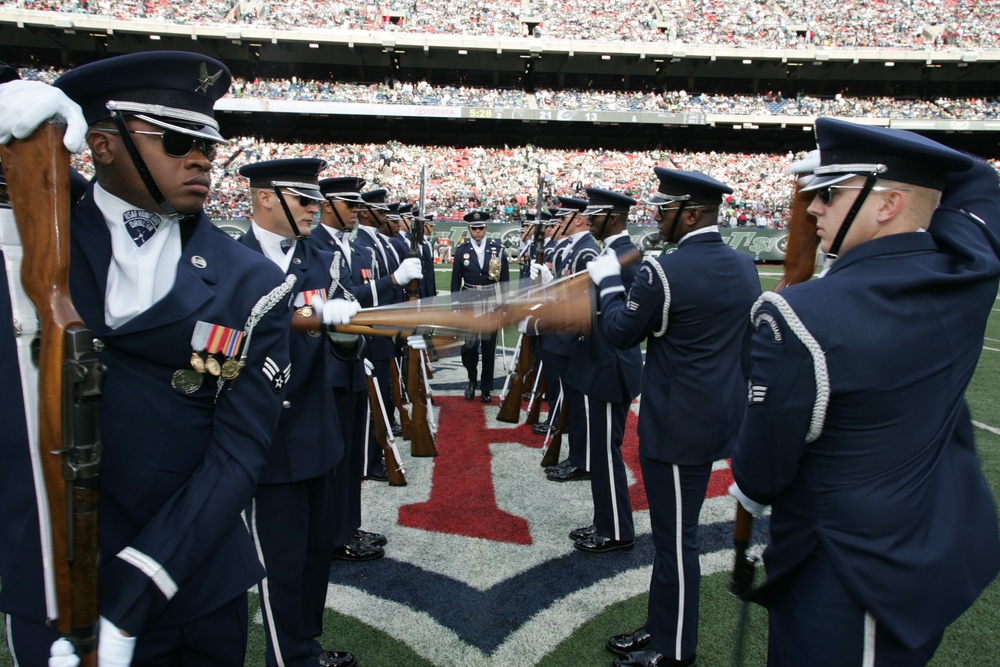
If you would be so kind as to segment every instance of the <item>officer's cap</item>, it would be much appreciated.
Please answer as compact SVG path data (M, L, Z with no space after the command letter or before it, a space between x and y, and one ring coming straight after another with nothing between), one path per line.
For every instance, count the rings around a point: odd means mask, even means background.
M387 212L385 218L391 220L402 220L402 215L400 211L402 205L398 202L394 202L387 205Z
M554 216L547 210L542 210L541 215L541 219L543 223L552 220ZM529 223L533 224L536 219L537 214L533 212L526 213L526 219Z
M879 179L897 181L938 190L943 190L949 172L961 172L972 167L973 161L970 157L913 132L868 126L827 118L818 118L814 124L820 153L820 166L813 173L817 177L802 190L810 191L845 180L855 175L867 176L876 173Z
M635 200L627 195L607 190L595 188L587 188L586 191L588 197L587 206L583 215L593 215L615 211L626 211L636 204Z
M463 216L463 220L467 223L470 228L485 228L487 223L491 218L490 213L483 211L472 211L467 213Z
M409 203L405 204L401 203L398 208L398 214L402 216L407 216L414 217L414 205Z
M663 207L675 202L687 201L711 205L718 205L723 195L733 193L732 188L703 173L692 171L685 171L660 167L654 167L654 172L659 180L658 191L653 194L647 203L657 207Z
M424 215L424 221L426 225L434 225L434 219L435 215L431 213L429 213Z
M379 210L388 210L388 207L385 202L387 194L386 189L378 189L361 193L361 198L368 208Z
M337 177L320 180L318 184L321 192L328 199L363 204L364 200L361 197L360 192L366 184L366 180L358 177Z
M316 158L297 158L265 161L243 165L238 172L249 179L252 188L262 188L272 190L277 187L283 191L320 201L326 200L318 185L318 175L327 165L326 161Z
M214 116L214 103L228 91L232 79L228 68L217 60L200 54L177 51L154 51L117 56L77 67L58 78L53 84L81 107L88 125L111 118L111 108L125 115L134 116L158 126L225 144Z
M560 206L557 210L556 217L563 217L575 213L584 213L587 208L587 201L579 199L559 196L557 198Z

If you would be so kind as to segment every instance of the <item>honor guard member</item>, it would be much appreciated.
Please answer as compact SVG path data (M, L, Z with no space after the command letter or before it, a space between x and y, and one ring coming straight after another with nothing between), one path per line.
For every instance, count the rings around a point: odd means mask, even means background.
M403 288L410 280L423 278L419 260L415 258L404 258L401 263L395 252L388 244L388 236L380 231L387 229L386 217L389 209L384 188L360 194L365 203L358 211L358 229L354 241L354 246L371 256L372 266L365 278L371 297L356 294L363 307L377 306L400 302L404 299ZM390 365L396 357L397 345L387 337L372 336L369 341L368 358L374 365L373 375L376 379L391 421L392 432L398 436L402 431L395 414L390 381ZM381 460L383 452L374 441L369 444L369 456L366 477L386 481L388 477Z
M531 262L536 261L538 248L536 248L534 239L535 237L536 225L541 224L547 229L554 216L548 211L542 211L541 223L536 220L537 213L528 213L520 233L521 246L518 254L519 272L519 286L522 288L531 286L530 266Z
M545 398L548 408L548 415L545 421L534 425L532 429L535 434L544 435L559 424L559 412L557 405L561 391L561 384L567 362L564 346L566 341L565 337L548 340L543 336L540 344L536 346L542 360L546 387ZM551 275L561 272L556 263L556 258L563 256L562 249L570 242L564 231L587 209L587 201L575 198L557 197L560 205L553 215L553 219L546 223L546 241L544 247L544 265ZM554 472L558 469L565 470L570 466L568 455L558 466L550 466L546 473ZM533 282L542 268L532 266L530 275ZM586 472L576 475L582 479L586 479Z
M927 664L948 625L967 609L1000 570L1000 544L994 500L980 468L965 393L977 365L1000 276L1000 198L997 174L992 167L916 134L819 118L815 125L821 164L803 190L816 194L807 211L816 217L821 251L838 258L824 277L763 295L754 307L751 382L746 416L733 457L734 493L753 509L771 505L770 543L763 555L768 581L750 597L769 608L769 665Z
M509 280L509 265L504 248L497 239L486 239L486 228L491 214L481 211L473 211L465 214L463 218L467 223L470 239L456 248L451 281L451 292L460 300L479 300L496 302L507 288ZM464 395L466 400L473 400L477 387L477 369L481 348L482 356L482 370L479 385L482 403L491 403L492 397L497 331L487 335L473 335L466 338L461 351L462 362L467 372L468 382Z
M371 560L384 556L385 535L361 530L362 519L361 492L367 454L367 382L363 360L344 361L335 358L328 368L346 451L335 473L335 490L334 553L335 558L354 562ZM365 179L353 177L320 179L318 186L326 200L322 203L319 223L306 241L334 254L333 273L336 279L333 296L346 296L355 301L355 285L368 292L362 274L364 267L370 268L370 257L364 257L362 251L352 246L347 236L355 229L358 209L364 202L359 195L365 184Z
M334 471L346 452L330 378L335 353L348 357L360 340L343 347L319 332L295 331L290 336L290 354L293 368L281 369L283 383L288 384L281 419L273 439L269 457L251 505L247 509L247 522L268 575L258 588L264 629L267 665L349 666L357 663L352 653L325 651L316 639L321 635L331 555L335 546L333 526L337 513ZM339 323L361 308L354 302L327 299L334 255L305 242L324 198L317 185L318 174L327 164L314 158L269 160L242 166L238 172L249 179L253 210L252 226L240 243L264 255L296 281L291 299L285 301L296 317L321 312L325 321Z
M582 405L581 400L571 400L566 381L572 361L581 351L590 348L587 338L574 331L547 334L543 339L546 362L552 374L546 380L555 378L562 392L562 406L568 410L569 443L570 455L551 470L546 471L547 480L560 482L589 480L591 474L589 470L586 433L579 433L574 436L573 431L586 415L572 415L574 404ZM600 249L590 232L589 210L585 200L571 200L567 198L563 207L566 213L561 219L558 232L561 242L554 251L554 271L549 271L544 265L532 264L532 276L541 274L543 282L551 281L554 275L561 278L586 270L586 264L598 256ZM573 393L576 399L580 399L579 385ZM550 409L549 424L554 425L552 413Z
M413 209L412 215L404 215L401 230L401 235L406 242L407 256L409 255L413 230L418 218L422 224L423 235L418 248L418 255L421 262L422 272L425 277L418 282L418 294L420 298L437 296L437 290L434 278L434 253L428 238L433 232L433 213L421 218L419 209Z
M758 274L750 256L730 248L722 239L717 223L722 197L733 190L705 174L656 167L659 187L650 200L662 238L678 247L674 253L645 260L627 293L617 260L604 256L587 268L594 283L599 287L601 313L598 325L616 347L628 348L646 340L646 358L642 384L642 404L638 426L640 461L647 494L655 552L646 625L635 632L610 638L605 647L621 656L615 665L694 665L696 657L700 571L699 566L698 520L714 462L730 455L745 408L750 331L748 313L760 291Z
M598 325L587 336L585 344L575 346L564 380L569 418L573 421L569 433L571 460L575 447L585 451L583 468L591 472L591 486L594 511L592 524L569 532L578 550L593 553L631 549L634 541L634 529L625 466L621 452L626 420L632 401L639 393L642 359L638 344L620 349L612 345ZM614 259L639 252L628 235L627 219L635 200L622 193L588 187L588 212L593 237L605 245L604 254ZM623 289L629 289L638 270L633 263L622 270Z
M413 206L397 202L389 205L388 211L385 216L385 223L382 232L387 238L394 251L398 262L408 256L408 250L406 239L402 234L404 227L404 218L406 214Z
M58 115L69 121L67 137L86 137L95 171L95 181L71 210L69 284L76 309L96 339L94 350L106 369L102 388L100 422L103 449L100 476L100 661L115 664L243 665L246 650L247 590L265 574L240 514L252 497L265 462L286 391L279 374L289 367L287 293L282 272L217 229L201 210L210 191L212 158L222 140L212 107L230 86L230 71L215 59L192 53L162 51L118 56L75 68L50 85L19 80L0 86L0 117L29 132L48 117ZM4 500L22 490L16 502L5 502L0 563L4 575L0 606L7 615L7 638L15 665L45 665L56 631L48 626L51 578L43 574L39 523L49 532L48 517L35 506L31 469L18 471L15 489L4 475ZM4 471L27 458L28 437L26 414L14 397L21 382L7 375L11 356L0 359L6 399L1 414L10 451L5 453ZM0 347L10 342L14 328L8 324L0 335ZM13 315L28 324L36 316L30 309ZM10 127L0 127L0 137L10 138Z

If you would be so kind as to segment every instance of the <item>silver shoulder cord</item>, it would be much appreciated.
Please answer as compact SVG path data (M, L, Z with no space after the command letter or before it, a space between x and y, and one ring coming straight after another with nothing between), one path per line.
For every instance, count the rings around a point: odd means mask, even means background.
M291 292L296 282L296 276L287 274L283 283L276 287L270 292L259 299L252 309L244 327L244 341L242 353L239 360L239 367L241 371L245 366L253 331L260 319ZM226 381L220 375L216 397L222 389ZM232 378L234 383L236 378Z

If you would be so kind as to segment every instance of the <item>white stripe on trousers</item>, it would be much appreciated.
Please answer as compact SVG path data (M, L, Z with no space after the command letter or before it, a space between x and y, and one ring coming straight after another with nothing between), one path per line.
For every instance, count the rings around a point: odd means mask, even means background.
M870 612L866 612L864 618L864 640L862 660L862 667L874 667L875 663L876 633L876 621Z
M615 474L613 462L612 423L611 403L605 403L605 413L606 425L605 442L609 484L611 496L612 509L612 513L614 520L614 540L621 540L619 510L617 503L617 495Z
M685 581L683 554L683 522L682 499L679 469L678 465L674 464L671 467L673 472L675 501L675 556L677 565L678 587L677 624L675 640L675 659L681 660L682 638L684 625Z
M261 588L260 605L266 609L263 620L266 631L270 637L278 667L285 667L274 623L270 602L269 583L266 574L260 583ZM258 534L256 520L256 498L251 503L251 512L249 524L251 528L254 545L257 552L258 559L267 571L267 565L262 550Z

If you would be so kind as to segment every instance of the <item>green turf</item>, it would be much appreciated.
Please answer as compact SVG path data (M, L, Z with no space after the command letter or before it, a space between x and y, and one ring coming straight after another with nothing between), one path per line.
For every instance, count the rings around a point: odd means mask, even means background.
M1000 665L1000 579L996 579L973 606L947 630L941 646L930 664L934 667L954 667ZM602 649L604 642L609 635L630 631L641 625L645 617L647 596L643 594L614 605L584 625L557 646L539 663L540 667L597 667L610 665L613 656ZM363 667L384 667L402 665L409 667L430 667L431 663L419 657L405 645L384 633L354 619L328 610L326 614L322 644L332 649L349 650L355 653ZM699 658L699 667L729 667L732 663L732 649L741 604L727 593L728 574L720 573L703 579L701 592ZM975 421L1000 429L1000 351L984 350L967 397ZM767 614L758 607L750 607L744 664L750 667L765 665ZM994 501L1000 496L1000 436L978 427L975 433L984 471L994 493ZM263 665L263 634L260 624L251 623L247 665ZM1000 313L993 313L988 325L986 346L1000 350ZM762 289L772 289L777 282L780 267L767 266L761 268L761 277ZM2 624L0 625L0 667L11 667ZM448 289L450 272L436 271L438 289ZM251 618L256 612L256 597L251 595Z

